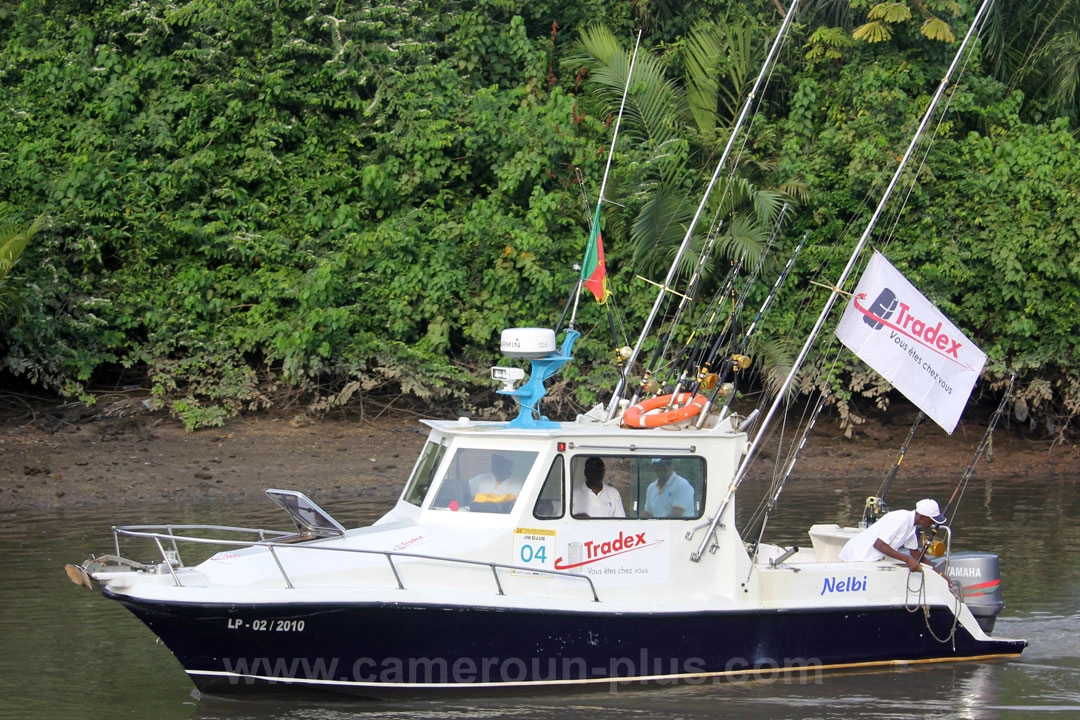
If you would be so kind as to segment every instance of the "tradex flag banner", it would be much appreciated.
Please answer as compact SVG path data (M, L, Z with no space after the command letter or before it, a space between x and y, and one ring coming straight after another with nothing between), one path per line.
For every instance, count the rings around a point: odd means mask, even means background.
M986 355L964 335L892 265L879 253L875 253L848 303L835 333L839 340L951 435L986 361Z

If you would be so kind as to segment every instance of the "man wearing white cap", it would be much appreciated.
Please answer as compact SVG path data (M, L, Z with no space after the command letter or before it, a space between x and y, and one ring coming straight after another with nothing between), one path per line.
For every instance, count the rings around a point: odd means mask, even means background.
M913 573L920 569L917 528L927 529L936 524L944 523L946 519L941 513L938 503L932 499L924 499L917 502L914 510L897 510L887 513L876 522L853 537L846 543L839 555L842 560L848 562L880 560L887 556L905 563Z

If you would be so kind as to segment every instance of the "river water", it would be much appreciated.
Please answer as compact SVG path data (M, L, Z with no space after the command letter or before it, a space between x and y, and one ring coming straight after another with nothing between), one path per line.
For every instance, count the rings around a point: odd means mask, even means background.
M954 550L983 550L1000 554L1006 607L993 634L1030 640L1021 659L988 663L962 663L883 671L827 674L818 678L728 681L691 686L604 689L570 695L390 702L372 702L321 696L307 699L241 700L199 696L167 649L120 605L69 583L62 566L110 551L112 525L144 523L214 523L287 529L287 517L267 499L220 506L208 504L100 507L0 514L0 559L4 572L0 595L0 718L109 718L260 720L343 720L347 718L636 718L660 715L682 718L896 718L981 719L1080 717L1080 504L1080 475L991 483L974 479L965 492L952 519ZM813 522L854 523L876 483L791 479L765 539L779 543L808 545L804 530ZM373 520L391 505L397 490L389 489L383 498L318 497L318 502L348 527ZM953 492L952 484L921 481L917 496L893 493L893 507L910 507L919 496L930 495L945 501ZM739 496L753 497L754 487L743 487ZM754 508L740 507L740 518Z

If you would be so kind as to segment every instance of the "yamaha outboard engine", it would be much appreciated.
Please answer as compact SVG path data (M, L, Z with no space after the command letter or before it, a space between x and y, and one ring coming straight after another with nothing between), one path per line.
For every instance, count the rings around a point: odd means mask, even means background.
M990 633L994 626L996 618L1005 607L1001 592L999 558L995 554L980 552L955 552L950 554L947 570L947 577L962 588L962 600L969 608L984 632Z

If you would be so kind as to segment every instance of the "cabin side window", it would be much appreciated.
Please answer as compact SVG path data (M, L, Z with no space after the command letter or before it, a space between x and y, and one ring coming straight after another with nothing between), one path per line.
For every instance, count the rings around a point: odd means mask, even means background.
M405 502L418 506L422 504L432 484L435 473L446 450L446 446L429 440L425 446L411 476L403 496Z
M537 519L545 520L562 518L565 512L564 493L564 458L558 454L554 459L549 469L544 483L533 509L533 516Z
M430 508L438 510L479 512L506 514L510 512L518 498L525 480L535 462L538 453L530 451L498 450L483 448L459 448L446 464L447 470Z
M629 518L636 519L699 519L704 512L706 467L704 458L696 457L577 455L571 461L572 495L570 513L577 519Z

